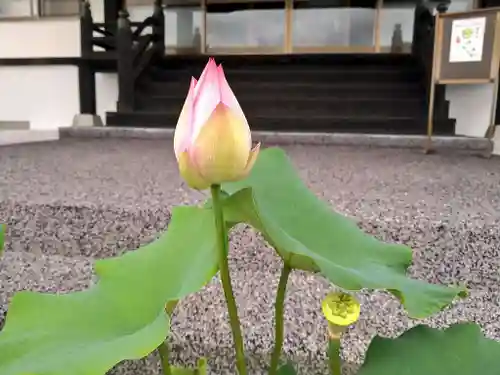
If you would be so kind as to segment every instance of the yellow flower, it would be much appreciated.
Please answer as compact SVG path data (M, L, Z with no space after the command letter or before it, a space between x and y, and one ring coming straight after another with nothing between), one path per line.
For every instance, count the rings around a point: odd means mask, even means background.
M331 338L338 339L348 326L354 323L358 320L360 313L360 305L356 298L349 294L341 292L330 292L324 299L322 302L322 311L329 324L329 331Z
M221 65L217 66L213 58L209 60L198 81L192 77L189 91L176 127L174 137L174 149L181 175L190 187L200 190L207 189L210 185L239 180L246 177L255 163L259 150L259 145L252 149L251 132L244 114L226 79Z

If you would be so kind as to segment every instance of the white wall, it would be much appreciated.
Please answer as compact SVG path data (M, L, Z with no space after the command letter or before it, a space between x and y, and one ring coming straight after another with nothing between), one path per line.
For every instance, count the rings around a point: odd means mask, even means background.
M80 24L78 18L60 18L62 19L32 20L20 20L14 21L0 20L0 58L31 58L54 57L80 57Z
M293 42L298 46L339 46L351 44L358 45L370 45L374 42L373 27L375 12L369 9L344 8L331 8L325 9L316 8L294 10ZM250 46L276 46L284 43L284 9L277 10L248 10L244 12L220 13L211 13L207 15L207 42L211 47ZM166 45L172 47L187 47L191 45L196 27L202 29L203 17L200 6L193 5L193 7L180 9L170 8L165 9L166 23ZM384 48L390 47L394 30L396 24L401 24L403 40L406 44L411 43L413 29L414 3L409 2L385 3L381 13L381 26L380 35L381 43ZM33 0L0 0L0 17L12 17L29 16L31 12L37 12L37 2ZM130 2L129 9L132 21L140 21L153 13L153 0ZM73 12L78 0L51 0L52 8L58 7L57 13ZM90 0L93 17L96 22L104 22L104 0ZM472 9L473 0L452 0L449 11L453 12ZM69 33L63 33L67 39L79 35L68 29ZM3 35L8 35L0 27L0 43ZM186 20L186 12L191 12L191 20ZM48 32L44 29L40 36L43 45L43 36ZM50 40L54 38L55 31L45 39ZM47 22L37 20L36 23ZM52 18L49 23L55 22ZM70 45L77 45L72 43L66 43Z
M92 13L92 16L95 22L104 22L104 0L90 0L90 4Z
M96 73L96 111L103 121L104 123L106 118L105 113L109 111L117 111L118 89L118 79L116 73Z
M0 67L0 120L5 121L29 121L32 129L57 129L58 127L71 125L73 116L79 112L79 101L78 68L74 66L26 66L8 67Z
M57 129L58 127L71 125L73 116L79 113L79 97L78 68L74 66L50 66L11 66L0 67L0 121L29 121L31 129ZM20 20L14 21L4 20L0 21L0 58L80 57L80 26L78 18L60 18L47 20ZM96 73L96 99L97 113L105 120L105 111L115 111L118 97L117 73ZM19 43L19 40L30 40L29 49L25 43Z
M0 70L0 121L29 121L31 129L54 129L71 124L73 116L79 112L79 99L78 68L74 66L2 66ZM80 57L80 27L78 18L63 18L65 19L0 21L0 58L37 58ZM19 41L30 41L28 45Z
M0 121L29 121L33 129L46 129L69 125L74 115L79 113L79 97L77 68L73 66L22 66L18 67L0 67ZM80 28L79 19L74 17L37 20L0 20L0 58L80 57ZM483 137L490 122L492 99L492 85L468 85L466 86L447 86L445 95L450 102L450 117L457 119L456 132L461 135ZM241 44L269 44L264 40L267 34L275 40L277 35L269 35L269 28L275 26L281 28L280 22L257 28L252 27L263 13L211 14L208 21L209 44L230 45L227 30L242 32L235 37ZM97 112L104 120L106 111L115 111L118 97L117 77L115 73L97 73L96 78L96 96ZM412 5L407 8L397 9L386 8L382 12L382 23L381 38L384 46L390 45L394 23L402 23L404 41L411 41L411 28L413 13ZM191 39L178 35L177 21L179 16L187 16L172 9L166 11L166 45L177 45L179 41ZM297 11L295 22L298 34L301 28L309 32L319 29L312 26L318 22L318 18L304 11ZM153 12L153 6L130 6L131 20L142 20ZM103 22L103 0L91 0L92 13L96 22ZM199 9L192 8L192 31L201 25L201 13ZM467 8L470 0L453 1L451 10L463 10ZM324 40L325 29L321 34L308 43L315 44L315 40L328 44L334 40ZM241 27L242 18L248 17L245 28ZM248 29L254 33L252 41L248 40ZM30 40L29 48L18 40ZM296 39L300 40L299 35L294 35Z
M475 137L484 137L489 126L494 119L491 118L492 107L493 103L493 84L484 84L480 85L446 85L446 99L450 101L450 105L449 116L456 119L456 134L461 135Z
M79 113L79 95L78 72L77 67L73 66L20 66L16 67L0 67L0 121L30 121L30 129L54 129L71 125L74 115ZM116 111L116 105L118 94L117 74L113 73L96 73L96 101L97 113L105 122L105 112L110 111Z
M494 135L493 140L493 152L492 150L493 155L500 155L500 126L496 126Z

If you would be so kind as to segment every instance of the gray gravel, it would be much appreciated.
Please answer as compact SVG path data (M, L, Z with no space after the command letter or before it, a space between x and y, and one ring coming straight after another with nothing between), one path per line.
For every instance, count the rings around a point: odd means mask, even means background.
M0 152L0 220L9 223L7 251L0 264L0 311L14 290L27 289L68 291L85 287L91 279L90 261L129 250L149 241L168 224L170 209L175 205L201 201L205 195L187 189L179 178L170 142L149 140L65 140L54 143L1 147ZM304 179L314 192L340 211L357 219L363 229L388 241L408 244L415 249L415 261L409 272L414 277L438 283L467 283L472 295L427 322L434 326L443 326L460 321L471 320L479 323L488 337L500 339L500 230L500 158L487 159L453 154L422 155L418 150L371 149L312 146L290 146L286 149ZM272 306L281 262L250 227L239 227L232 237L231 269L253 375L262 373L272 345ZM215 279L204 290L187 298L178 309L173 324L173 345L176 362L192 363L198 355L208 355L212 374L231 374L235 372L228 364L232 355L230 333L219 281ZM287 297L285 354L299 362L304 374L325 373L322 362L326 328L319 309L320 300L329 289L328 283L320 277L296 272L291 277ZM362 318L343 341L343 355L353 369L362 361L369 340L376 334L395 336L416 323L407 318L397 302L387 293L362 293L358 294L363 304ZM124 363L111 372L116 375L158 375L157 361L154 355L143 361Z

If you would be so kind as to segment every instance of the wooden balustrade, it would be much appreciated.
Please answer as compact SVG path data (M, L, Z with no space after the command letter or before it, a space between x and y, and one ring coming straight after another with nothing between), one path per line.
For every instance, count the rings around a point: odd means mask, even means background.
M118 105L119 111L132 111L135 107L135 88L137 80L155 58L163 55L165 50L165 19L161 0L155 0L152 15L141 22L130 22L128 11L124 7L119 11L117 23L113 22L113 27L105 23L96 23L93 19L89 0L82 0L80 20L81 32L81 56L88 60L97 60L107 52L106 58L116 59L116 64L118 76L119 94Z
M81 49L81 56L85 58L90 56L93 51L93 20L89 1L86 0L82 1L80 19L80 27Z
M132 24L129 19L129 14L124 8L119 14L118 27L116 39L117 41L117 62L119 93L118 110L124 112L133 111L135 107L135 87L138 79L143 72L150 64L153 59L164 54L165 46L165 23L161 0L155 0L153 15L147 18L133 29Z
M435 14L435 12L446 13L450 3L449 1L442 2L437 4L426 0L424 0L417 4L414 14L414 23L412 47L412 52L421 68L422 77L421 81L423 87L426 91L427 95L427 103L429 103L430 97L431 87L434 83L432 81L432 73L434 57ZM444 115L447 110L445 99L445 88L440 86L436 88L436 102L434 108L434 118L440 114Z

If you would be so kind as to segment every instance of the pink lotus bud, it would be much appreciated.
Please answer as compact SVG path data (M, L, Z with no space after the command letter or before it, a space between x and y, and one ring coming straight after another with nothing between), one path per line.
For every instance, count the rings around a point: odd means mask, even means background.
M239 180L247 176L254 164L259 151L259 144L252 150L251 132L244 114L226 79L221 65L217 66L213 58L210 58L198 82L192 78L188 94L176 126L174 137L174 149L181 175L190 187L200 190L207 189L210 185Z

